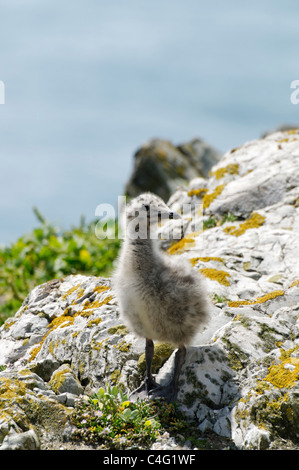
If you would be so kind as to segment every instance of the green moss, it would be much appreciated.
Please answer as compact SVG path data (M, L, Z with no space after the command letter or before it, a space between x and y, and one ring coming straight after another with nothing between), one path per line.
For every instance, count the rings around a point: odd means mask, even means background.
M119 369L115 369L111 374L110 377L110 379L113 385L117 385L119 380L121 376L121 371Z
M213 409L215 406L211 399L209 397L209 393L206 386L199 380L193 368L194 367L187 367L186 372L187 383L192 385L193 391L185 393L184 398L184 405L188 407L188 408L192 407L195 402L199 401L207 406L211 407Z
M229 364L231 368L232 369L236 371L242 370L244 367L248 362L248 355L242 351L240 347L233 343L228 339L229 338L225 336L221 338L223 339L222 340L226 345L228 349L228 354L227 356Z
M265 428L270 427L271 433L273 437L277 435L295 442L298 442L298 423L299 413L298 404L290 400L288 393L282 393L278 391L276 393L269 396L269 392L262 393L253 405L250 411L250 417L254 423L260 427Z
M126 336L124 335L128 334L128 327L127 329L126 325L120 324L121 325L117 325L114 327L109 328L107 331L110 334L116 334L122 336Z
M251 324L252 323L250 319L244 315L238 314L234 319L233 321L239 321L242 325L242 326L246 328L250 328Z
M173 346L170 345L165 343L156 343L152 365L152 371L153 373L157 373L158 371L168 359L170 357L174 350ZM144 374L146 369L145 354L143 353L139 358L137 366L138 366L138 370L140 374Z
M266 324L262 323L260 326L260 330L258 334L258 335L262 340L262 345L261 343L262 348L265 352L269 352L275 348L277 339L276 336L277 332Z
M203 221L203 230L206 230L214 227L217 226L218 222L218 221L214 216L210 216L209 218Z

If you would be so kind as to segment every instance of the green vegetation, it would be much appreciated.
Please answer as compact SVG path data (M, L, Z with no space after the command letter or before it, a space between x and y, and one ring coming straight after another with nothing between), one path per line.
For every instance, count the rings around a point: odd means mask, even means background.
M231 213L224 213L222 217L220 218L215 217L217 216L212 215L207 219L203 221L203 229L206 230L210 228L212 228L216 226L220 226L227 222L233 222L237 220L239 220L237 216Z
M184 439L188 439L195 445L200 445L199 433L195 426L185 420L175 404L168 404L164 402L144 400L130 401L127 395L115 386L111 388L108 386L106 390L102 388L94 395L87 400L82 399L73 412L72 420L77 429L74 434L74 439L83 440L90 444L96 444L99 449L137 449L148 448L153 442L162 437L167 438L180 435ZM196 436L191 437L194 431Z
M224 296L219 296L216 292L213 297L214 304L215 303L224 303L229 301L229 299L228 299Z
M116 230L116 239L99 240L95 234L96 221L88 224L82 219L78 227L74 227L68 230L62 230L45 220L38 210L33 209L40 225L30 233L24 235L11 245L0 248L0 325L10 316L16 313L25 298L34 287L55 278L60 278L72 274L80 274L108 276L111 272L113 264L118 252L120 241L117 237L117 226Z

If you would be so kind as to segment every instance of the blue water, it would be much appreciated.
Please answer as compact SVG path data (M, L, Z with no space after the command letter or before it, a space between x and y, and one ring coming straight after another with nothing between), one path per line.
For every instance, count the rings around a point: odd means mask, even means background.
M36 225L31 206L37 206L46 218L65 227L78 223L81 214L93 220L96 206L102 202L115 204L131 172L135 150L148 139L159 136L178 143L198 136L224 152L282 123L299 123L299 105L290 104L290 81L299 79L298 60L299 28L299 3L292 0L210 1L188 0L108 0L0 0L0 79L5 83L5 104L0 104L0 243L9 243Z

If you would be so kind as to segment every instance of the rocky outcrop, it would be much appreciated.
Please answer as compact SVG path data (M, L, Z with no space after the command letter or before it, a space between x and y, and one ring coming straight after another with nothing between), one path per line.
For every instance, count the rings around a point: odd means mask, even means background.
M168 205L182 214L182 221L171 221L161 228L161 237L168 238L175 222L177 231L173 241L164 240L170 256L188 259L193 268L201 272L210 297L211 322L188 349L182 372L178 402L187 415L197 420L200 432L212 431L233 441L241 449L299 448L299 301L299 134L294 130L270 135L263 139L250 142L226 154L212 170L208 179L197 178L171 195ZM92 392L107 382L132 390L140 383L144 369L144 341L134 336L119 317L118 306L108 279L75 275L38 286L30 293L20 310L0 328L0 366L7 366L0 374L0 448L47 448L50 439L67 440L70 436L69 416L78 396ZM155 361L159 382L167 381L172 370L174 356L170 347L159 345Z
M141 147L134 155L134 168L131 176L126 186L126 194L130 197L134 197L146 191L150 191L158 195L163 199L167 201L173 192L181 185L198 176L202 176L207 177L210 168L220 160L221 154L202 140L198 139L194 139L190 142L175 147L171 142L159 139L153 139Z

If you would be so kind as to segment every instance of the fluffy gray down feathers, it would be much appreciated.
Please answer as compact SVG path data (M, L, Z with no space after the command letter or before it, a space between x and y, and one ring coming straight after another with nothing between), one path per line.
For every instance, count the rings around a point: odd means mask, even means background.
M168 255L159 249L158 241L149 237L144 239L132 238L127 231L118 260L117 267L112 280L114 290L118 300L121 315L137 335L146 338L171 343L175 345L189 344L202 325L208 321L208 303L201 277L191 266L187 260ZM127 206L126 217L127 226L136 217L136 213L146 210L148 224L150 224L149 207L156 218L157 211L161 218L176 218L171 211L161 199L154 195L147 193L136 198Z

